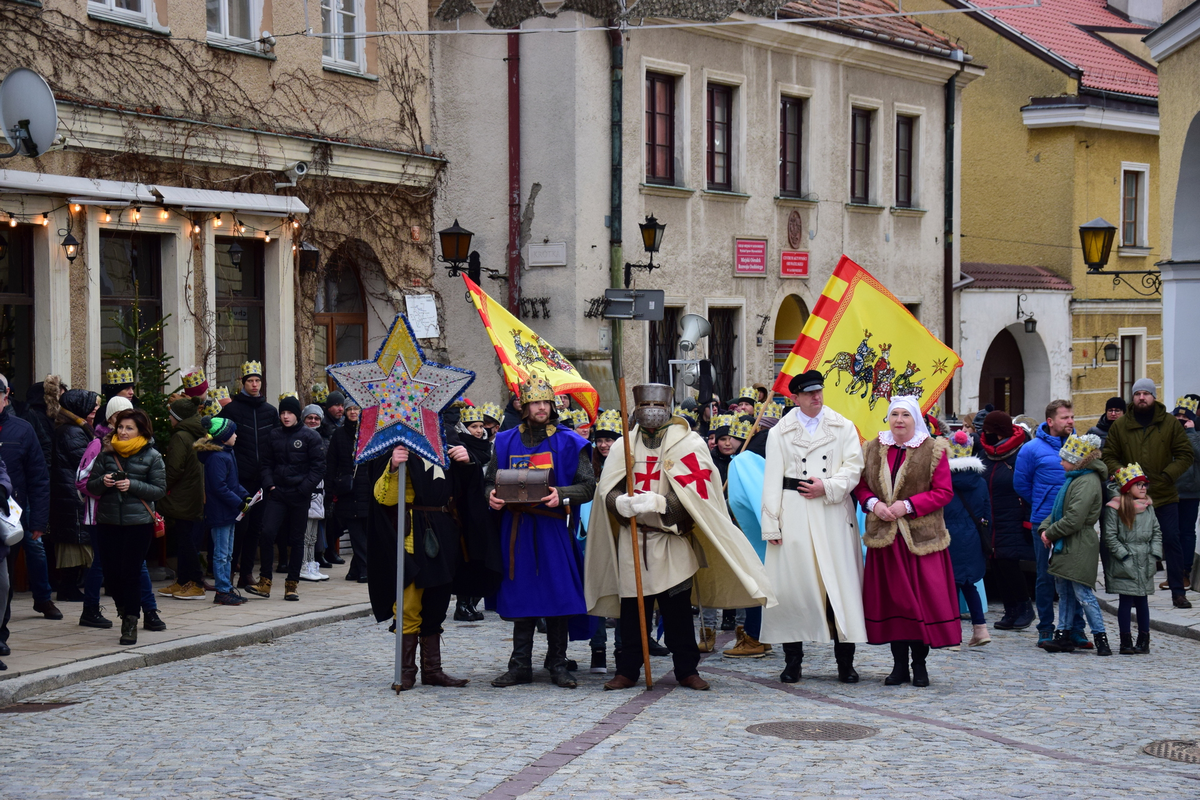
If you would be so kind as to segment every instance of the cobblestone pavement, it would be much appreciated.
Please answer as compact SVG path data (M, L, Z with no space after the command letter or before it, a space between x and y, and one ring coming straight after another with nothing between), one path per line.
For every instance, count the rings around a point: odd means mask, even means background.
M37 713L0 715L5 753L0 770L0 795L10 800L99 797L210 798L625 798L962 797L1195 797L1200 795L1200 765L1155 759L1140 749L1157 739L1198 739L1197 641L1155 633L1149 656L1050 655L1036 649L1034 632L994 632L992 645L930 655L931 688L883 687L891 656L886 648L860 646L857 665L864 682L852 686L836 683L831 646L808 645L802 682L789 688L775 681L783 658L736 660L709 657L700 666L713 691L696 692L675 686L668 658L655 658L656 690L600 691L604 677L580 670L578 690L559 690L539 669L535 685L498 690L487 682L505 668L512 629L490 612L482 624L447 623L443 653L448 672L472 679L465 689L418 688L397 696L390 690L393 641L383 626L355 619L252 646L81 683L31 700L77 704ZM880 733L857 741L796 741L750 734L749 724L784 720L834 721L870 726ZM587 643L573 641L570 654L586 665Z

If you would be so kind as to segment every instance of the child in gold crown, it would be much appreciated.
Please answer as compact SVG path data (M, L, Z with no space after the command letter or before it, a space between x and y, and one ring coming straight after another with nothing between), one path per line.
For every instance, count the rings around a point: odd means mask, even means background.
M1152 502L1148 496L1148 479L1137 463L1119 469L1115 478L1121 494L1107 503L1103 511L1102 530L1104 542L1111 555L1105 575L1106 592L1119 594L1118 617L1121 655L1149 653L1149 615L1148 596L1154 592L1156 561L1163 556L1161 528L1151 507ZM1131 632L1131 613L1136 609L1138 633L1135 646Z

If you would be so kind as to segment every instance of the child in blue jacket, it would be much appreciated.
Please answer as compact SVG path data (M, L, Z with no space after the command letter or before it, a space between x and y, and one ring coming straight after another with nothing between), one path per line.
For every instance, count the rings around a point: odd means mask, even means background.
M203 422L208 436L197 441L194 446L204 469L205 502L204 506L205 522L209 527L213 542L213 571L216 589L214 603L233 606L244 604L247 600L234 590L231 583L231 555L236 519L248 500L248 492L239 484L237 467L233 452L237 426L233 421L219 417L209 417Z

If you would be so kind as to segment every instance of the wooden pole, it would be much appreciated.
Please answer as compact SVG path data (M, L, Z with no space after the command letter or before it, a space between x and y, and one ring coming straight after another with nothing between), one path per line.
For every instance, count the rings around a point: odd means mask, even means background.
M653 688L644 595L642 581L636 518L630 517L629 521L630 525L633 568L636 583L637 605L646 688L648 690ZM632 497L634 493L633 458L630 438L632 430L626 405L626 386L623 374L618 377L618 388L620 397L621 415L625 429L623 437L626 472L626 485L627 495Z
M772 402L775 395L774 389L769 391L767 399L763 402L750 434L743 442L739 449L739 453L745 450L750 440L759 430L760 425L768 403Z
M405 541L404 524L406 512L406 463L401 462L398 467L397 473L398 515L398 526L395 593L396 597L396 621L394 663L394 681L392 687L398 694L401 690L401 681L404 614L404 605L403 596L405 584Z

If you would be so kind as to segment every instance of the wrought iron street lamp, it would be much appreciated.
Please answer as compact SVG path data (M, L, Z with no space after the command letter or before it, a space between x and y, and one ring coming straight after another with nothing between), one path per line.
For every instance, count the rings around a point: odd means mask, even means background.
M1117 230L1115 226L1100 217L1080 226L1079 230L1084 260L1090 275L1112 276L1112 284L1114 288L1122 283L1140 295L1149 296L1161 293L1161 272L1153 270L1104 270L1109 259ZM1140 275L1141 288L1124 279L1124 275Z
M653 215L648 215L644 223L639 223L645 252L649 253L649 262L645 264L625 263L624 282L625 288L629 288L632 280L632 271L636 269L650 273L656 268L661 268L653 264L653 257L660 249L666 225L658 221Z

